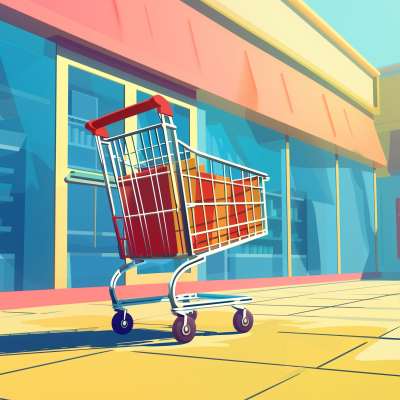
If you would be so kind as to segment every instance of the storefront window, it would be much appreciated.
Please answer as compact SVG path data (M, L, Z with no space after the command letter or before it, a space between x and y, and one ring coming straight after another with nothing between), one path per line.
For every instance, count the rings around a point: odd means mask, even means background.
M190 145L190 109L171 103L170 103L172 110L174 114L173 118L173 122L177 129L177 135L179 139ZM182 264L183 260L146 260L146 263L137 266L137 274L161 273L174 272L178 266ZM156 108L145 113L138 115L137 121L138 129L161 123ZM141 102L148 99L153 96L145 92L137 91L137 102Z
M339 156L339 189L340 211L340 232L341 254L341 273L368 272L374 272L376 267L375 242L374 201L374 191L373 168L349 159Z
M290 168L291 240L292 262L292 276L337 274L337 241L336 198L336 183L335 154L329 152L292 138L290 138Z
M269 174L270 181L265 183L269 235L264 237L216 254L207 258L207 262L199 267L199 280L241 279L250 278L280 277L287 275L286 214L285 136L265 127L236 116L203 103L198 103L198 150Z
M54 284L54 254L55 130L56 54L56 44L0 21L0 291L51 289Z
M105 188L69 184L68 189L68 233L67 237L68 265L68 287L82 287L107 286L115 270L122 265L118 250L116 237L112 221L110 208ZM68 165L70 169L102 173L98 157L98 153L94 138L91 133L84 128L85 122L124 108L124 86L120 84L79 69L69 66L69 73L68 140ZM124 132L124 120L107 126L110 137ZM117 284L123 284L122 280Z
M86 130L84 126L89 120L97 118L118 110L124 108L124 86L120 84L79 69L69 66L69 72L68 91L69 95L68 112L68 168L94 172L101 172L94 136L90 132ZM124 121L120 121L106 127L110 137L124 132Z

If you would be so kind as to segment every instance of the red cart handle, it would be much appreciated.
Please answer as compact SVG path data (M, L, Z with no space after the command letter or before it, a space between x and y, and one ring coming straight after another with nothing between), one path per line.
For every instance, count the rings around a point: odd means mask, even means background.
M156 95L147 100L127 107L94 120L92 120L86 123L85 128L90 131L95 135L108 138L109 136L105 126L136 115L143 113L152 109L157 108L158 113L173 117L173 113L169 102L163 97L159 95Z

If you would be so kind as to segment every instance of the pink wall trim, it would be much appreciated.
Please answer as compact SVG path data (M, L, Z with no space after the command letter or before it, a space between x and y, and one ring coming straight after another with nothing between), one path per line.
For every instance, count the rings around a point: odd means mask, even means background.
M179 0L84 0L55 1L51 0L2 0L0 11L3 20L17 25L26 30L31 30L48 38L57 35L75 42L193 89L201 89L269 117L286 125L281 130L290 135L295 135L298 130L361 155L377 163L377 167L386 165L386 160L375 129L373 119L315 81L231 32Z
M255 279L248 279L217 281L183 282L178 284L177 293L212 292L218 291L263 288L335 282L366 279L378 279L382 277L380 272L372 273L358 273L334 275L271 278ZM4 292L0 293L0 310L21 309L26 308L57 305L74 304L101 301L110 301L108 287L96 287L94 288L54 289L50 290L25 291L13 292ZM123 298L134 298L167 295L168 291L168 284L148 284L146 285L134 285L119 287L117 289L117 295Z

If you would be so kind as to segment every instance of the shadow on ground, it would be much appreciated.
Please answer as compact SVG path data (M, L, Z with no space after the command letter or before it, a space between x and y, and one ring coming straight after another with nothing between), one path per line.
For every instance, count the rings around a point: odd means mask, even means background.
M132 330L129 334L121 336L110 330L94 331L58 331L42 333L16 334L12 334L5 336L0 336L0 356L3 355L36 352L44 352L57 350L62 351L109 348L116 348L138 346L149 346L153 347L164 346L172 346L181 345L174 339L171 331L167 331L137 328ZM197 331L196 336L212 336L231 335L238 334L238 332L227 332Z

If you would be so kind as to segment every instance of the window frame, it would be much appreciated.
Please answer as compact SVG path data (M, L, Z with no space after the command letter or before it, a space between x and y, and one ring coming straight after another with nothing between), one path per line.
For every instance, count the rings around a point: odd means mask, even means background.
M55 288L67 288L68 282L67 230L68 224L67 212L68 208L68 185L73 183L68 183L65 179L73 172L88 174L102 178L102 174L76 169L68 168L68 79L70 66L98 76L120 84L124 86L124 107L137 103L137 90L153 96L159 94L172 103L189 109L190 127L190 143L193 148L197 149L197 110L195 106L164 94L162 89L158 92L84 64L57 54L56 109L56 145L55 178L56 182L55 197L55 253L54 258ZM172 273L143 274L138 275L136 267L127 273L125 284L168 283ZM137 130L137 116L125 120L125 132ZM193 267L190 274L184 274L181 281L190 281L197 280L197 267ZM125 262L121 259L121 265ZM110 70L112 68L104 68Z

